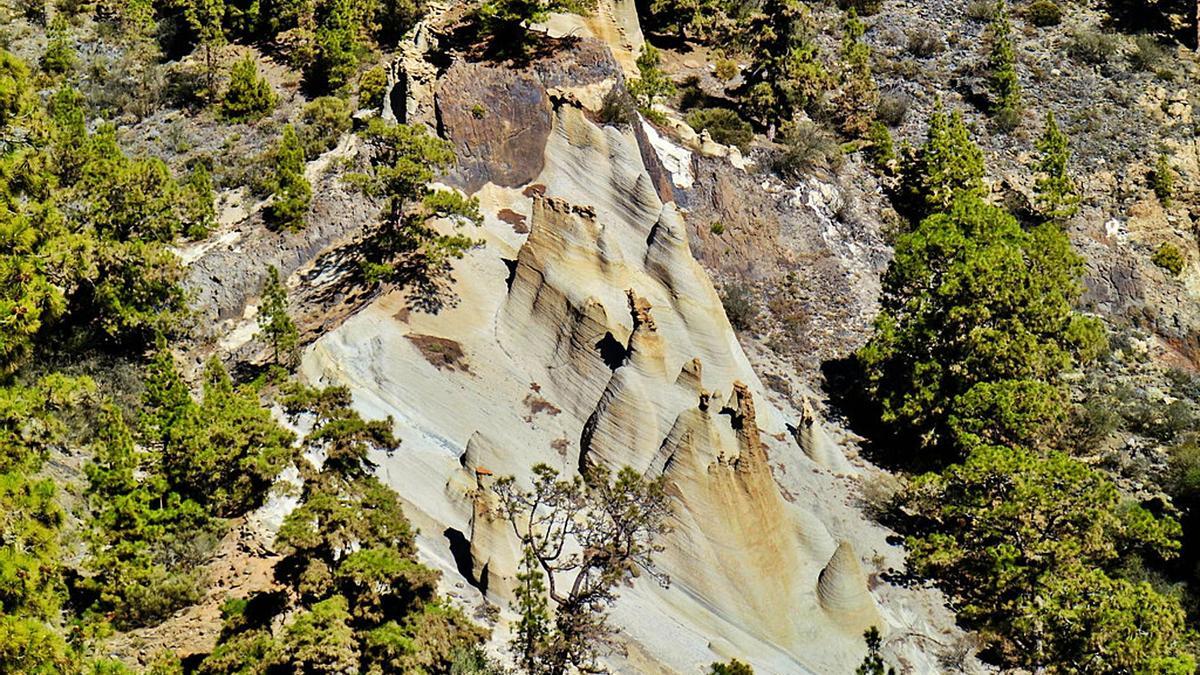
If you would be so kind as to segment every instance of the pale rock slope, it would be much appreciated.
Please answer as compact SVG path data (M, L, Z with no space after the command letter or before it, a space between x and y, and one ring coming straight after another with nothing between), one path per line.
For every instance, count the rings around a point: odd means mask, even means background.
M457 263L451 288L456 300L434 315L413 309L402 291L381 296L306 349L301 372L311 382L349 386L361 411L372 417L392 416L403 445L394 454L375 457L380 477L398 491L420 533L422 554L446 573L447 589L463 602L506 604L516 570L517 546L508 528L491 517L487 485L498 474L527 479L531 465L545 462L570 475L585 466L632 467L653 476L665 475L674 510L660 563L672 580L667 589L644 577L623 591L612 615L629 653L611 658L617 672L701 672L713 661L735 657L752 663L758 673L852 673L865 651L861 632L873 624L889 635L888 654L915 672L938 671L927 644L950 644L961 637L936 593L884 584L877 573L903 559L886 541L887 531L866 521L854 502L855 470L811 406L799 411L772 405L738 342L712 284L689 250L682 216L671 202L662 162L641 126L619 128L594 122L595 96L572 95L620 78L594 61L595 41L585 40L566 61L579 75L562 82L561 69L535 64L518 74L474 63L467 79L452 66L442 81L465 84L433 94L447 132L467 158L465 171L448 179L480 197L486 222L471 234L486 242ZM456 113L476 97L490 103L492 131ZM507 639L507 610L494 633L496 645ZM503 94L520 90L528 109ZM504 142L488 147L489 132Z

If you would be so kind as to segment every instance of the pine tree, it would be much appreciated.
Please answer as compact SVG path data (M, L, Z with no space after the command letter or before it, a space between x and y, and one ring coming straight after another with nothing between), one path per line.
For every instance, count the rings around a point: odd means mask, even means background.
M985 171L983 152L973 141L960 113L947 114L939 104L931 116L925 142L921 147L904 158L901 180L901 207L917 220L934 213L948 210L959 195L986 196L987 190L983 179Z
M299 230L304 226L306 216L312 197L312 188L305 175L304 146L291 124L284 126L282 138L275 154L275 172L273 190L273 200L267 210L267 215L272 225L293 230Z
M879 101L879 92L871 68L871 56L870 47L862 41L866 25L859 19L855 10L851 8L847 13L844 28L841 56L843 64L841 100L843 131L853 136L862 136L868 132Z
M278 98L265 78L258 73L257 63L252 53L248 53L232 67L230 82L221 107L221 115L228 121L246 121L256 119L268 114L274 109Z
M867 149L868 156L877 169L889 175L895 171L896 153L893 138L886 125L878 121L873 121L868 128L867 139L870 144Z
M1042 216L1050 220L1061 222L1070 219L1078 210L1079 196L1074 181L1069 174L1068 168L1070 157L1068 137L1059 129L1053 111L1047 111L1044 132L1035 145L1040 154L1036 167L1035 196L1037 207Z
M536 668L545 647L545 640L551 629L543 573L531 548L526 547L517 578L517 585L514 591L516 598L516 610L519 616L510 645L517 657L518 665L528 673L537 672Z
M361 44L360 28L354 21L355 10L349 0L332 0L332 5L323 21L319 23L316 32L316 44L317 54L306 74L306 85L314 91L329 92L338 90L348 82L356 70L365 47Z
M639 72L639 78L629 83L629 92L638 99L643 113L647 113L653 110L654 104L658 98L672 95L676 91L675 83L661 70L661 52L651 45L647 44L644 51L637 60L637 65Z
M981 442L1019 442L1033 447L1050 442L1064 415L1061 372L1094 356L1103 341L1100 324L1071 311L1081 290L1082 260L1071 251L1070 242L1060 228L1050 223L1024 229L1009 213L961 190L948 212L932 214L897 239L894 258L883 280L883 295L873 337L856 355L866 374L868 391L878 404L883 423L934 460L960 456Z
M186 0L184 7L184 16L190 28L196 35L204 54L206 81L205 97L211 102L217 96L215 83L217 66L217 51L226 45L226 39L222 24L225 12L225 0Z
M856 670L856 675L895 675L894 668L887 667L880 653L882 641L879 630L876 626L872 626L863 633L868 652L863 661Z
M4 128L14 119L26 111L35 100L28 66L20 59L8 51L0 49L0 129Z
M990 27L991 41L990 53L988 58L990 102L991 113L1002 127L1011 128L1017 124L1021 106L1021 96L1019 79L1016 67L1016 54L1012 39L1012 30L1004 0L998 0L996 12Z
M816 30L811 10L799 0L766 0L750 18L742 31L743 39L753 60L746 72L747 81L744 91L745 102L762 124L774 127L792 119L796 113L807 109L831 87L831 78L822 60L815 38Z
M289 368L294 367L298 359L299 332L287 312L287 292L280 279L279 272L274 266L269 266L268 279L264 289L258 315L259 335L271 344L273 363Z
M658 21L673 26L680 41L689 37L706 40L722 33L730 27L731 20L725 10L722 0L652 0L649 7L651 15Z
M71 40L66 19L61 15L56 15L51 24L47 48L39 64L44 72L52 74L64 74L74 66L76 59L76 55Z
M1174 193L1175 173L1170 164L1168 154L1160 153L1157 158L1151 178L1151 182L1153 190L1160 201L1165 206L1169 205Z
M428 283L437 280L451 259L461 258L465 252L481 242L459 233L443 234L431 225L434 219L449 219L456 225L481 223L477 199L464 197L455 190L435 190L428 187L437 174L454 165L456 158L451 144L430 134L425 127L390 123L376 117L369 122L364 137L372 149L372 173L357 178L367 193L384 199L380 227L370 240L371 250L363 265L367 277L375 281Z
M199 239L204 237L216 222L217 215L213 180L208 161L197 161L193 165L186 178L181 185L180 216L186 227L185 234L192 239Z
M167 442L171 430L183 416L191 411L194 405L187 387L179 373L173 356L167 348L165 339L160 338L157 351L146 368L144 379L144 390L142 398L140 429L144 439L160 447Z

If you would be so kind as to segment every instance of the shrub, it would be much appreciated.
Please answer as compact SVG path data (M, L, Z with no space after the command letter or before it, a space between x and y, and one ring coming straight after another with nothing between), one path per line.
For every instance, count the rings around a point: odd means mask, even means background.
M723 663L719 662L712 663L710 666L709 675L755 675L752 667L747 664L736 659L733 659L728 662Z
M1166 154L1160 154L1157 159L1154 169L1151 176L1151 185L1153 190L1160 201L1164 205L1169 205L1174 192L1175 177L1174 172L1170 165L1169 160Z
M852 9L860 16L870 16L879 12L883 4L882 0L838 0L838 6L845 11Z
M627 90L619 85L614 85L604 97L599 115L601 120L607 125L628 125L636 121L636 103Z
M906 94L896 92L882 94L877 107L876 116L879 121L890 127L899 126L905 118L911 104L911 100Z
M724 233L726 228L722 222L718 221L714 222L710 225L710 231L715 235L719 236Z
M885 173L892 173L896 160L893 140L889 131L883 123L877 121L872 123L869 129L867 139L869 143L867 150L867 155L876 168Z
M266 80L259 75L256 62L252 54L248 54L233 66L229 86L221 106L221 113L224 118L231 121L245 121L259 118L271 112L277 103L277 97Z
M68 26L65 19L60 14L52 21L48 44L39 64L44 72L52 74L63 74L72 69L76 61L76 56L68 30Z
M1152 257L1152 262L1156 265L1168 271L1174 276L1178 276L1183 271L1185 264L1185 259L1181 250L1174 244L1168 242L1163 244L1157 249Z
M758 311L753 302L750 289L741 283L734 283L725 288L721 294L722 305L731 324L736 330L747 330L753 325L757 317Z
M1129 56L1131 65L1140 70L1150 72L1158 71L1168 56L1167 52L1152 35L1139 35L1134 38L1134 50Z
M348 103L343 99L331 96L324 96L316 99L305 106L302 112L302 120L301 135L303 139L306 160L311 160L336 146L341 136L351 128L351 113Z
M1119 47L1118 37L1092 28L1081 28L1071 32L1067 49L1068 54L1079 61L1095 65L1104 65L1109 63L1116 54Z
M1200 495L1200 446L1193 442L1188 442L1173 447L1170 451L1169 471L1167 489L1174 498L1194 499Z
M658 99L673 95L676 90L675 84L661 68L661 55L659 51L648 44L646 49L636 62L640 76L629 83L629 92L638 99L639 106L643 111L652 110L655 103Z
M780 136L784 149L775 157L774 168L782 175L798 176L814 168L838 168L841 160L841 150L835 138L821 126L808 121L784 123Z
M754 136L753 129L732 110L724 108L704 108L691 111L687 117L688 124L698 131L708 131L713 140L720 144L736 146L743 151L747 149Z
M312 189L305 175L304 148L292 126L287 125L275 154L275 175L272 187L273 201L267 208L266 215L272 226L298 230L303 227L312 196Z
M997 3L992 0L974 0L967 5L965 12L968 19L978 22L987 22L992 20L996 15L998 9Z
M1062 9L1052 0L1036 0L1028 6L1025 12L1026 19L1032 24L1039 27L1044 27L1057 25L1061 22L1062 16Z
M928 27L917 30L908 33L907 49L911 54L920 58L926 58L934 55L944 50L945 44L940 34Z
M387 74L382 66L376 66L365 71L359 79L358 102L358 108L383 110L387 90Z
M716 61L714 67L714 73L717 78L725 82L731 81L740 73L740 69L736 61L726 58L721 58Z

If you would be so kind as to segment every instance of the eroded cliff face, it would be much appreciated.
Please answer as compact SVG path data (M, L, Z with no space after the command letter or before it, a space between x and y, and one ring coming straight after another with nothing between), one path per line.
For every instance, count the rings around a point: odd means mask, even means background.
M585 39L516 72L497 64L453 64L432 92L446 133L469 160L447 180L478 195L485 224L470 234L486 242L456 265L452 290L458 300L434 315L415 310L402 290L378 298L306 350L301 372L312 382L349 385L359 408L370 417L393 416L404 445L393 455L376 457L380 476L405 499L426 556L444 570L451 592L469 604L507 602L516 570L516 540L491 516L486 487L493 476L511 474L524 481L534 463L547 463L569 474L591 464L666 476L675 511L660 563L673 582L667 590L641 580L625 590L612 615L630 652L612 662L622 672L693 672L713 660L738 657L764 673L851 672L863 655L862 631L873 624L950 644L959 636L936 594L883 584L878 574L902 559L882 528L869 524L853 504L854 469L811 406L798 411L772 402L745 356L710 280L690 252L684 218L673 203L663 201L663 168L644 130L596 123L600 89L621 81L620 66L601 42ZM891 641L894 659L922 672L938 669L919 637ZM494 639L506 639L506 611ZM483 116L459 114L484 105ZM776 475L787 475L786 495Z

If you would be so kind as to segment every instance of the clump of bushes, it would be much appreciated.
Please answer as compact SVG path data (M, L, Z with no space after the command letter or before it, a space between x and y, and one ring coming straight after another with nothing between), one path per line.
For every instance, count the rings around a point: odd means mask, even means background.
M926 58L934 55L944 50L945 45L939 33L929 28L923 28L910 32L908 36L907 49L911 54L920 58Z
M365 71L359 79L358 102L358 108L382 110L387 87L387 74L382 66L376 66Z
M780 138L783 148L775 158L774 167L781 174L795 177L817 168L837 168L842 160L841 149L836 140L830 133L819 125L809 121L786 122L781 130Z
M1028 6L1025 12L1026 19L1032 24L1039 27L1044 27L1058 25L1062 19L1062 8L1052 0L1036 0Z
M967 5L965 12L968 19L978 22L987 22L993 20L997 14L998 8L997 3L991 0L974 0Z
M1093 28L1081 28L1071 32L1067 49L1069 55L1074 58L1085 63L1096 65L1104 65L1109 63L1117 53L1119 46L1118 37Z
M632 124L636 119L637 105L630 93L623 86L613 86L603 98L599 116L602 122L609 125L619 126Z
M852 9L860 16L869 16L878 13L882 6L882 0L838 0L838 6L845 11Z
M750 289L741 283L728 285L720 295L721 301L731 325L738 330L746 330L750 328L757 317L758 311L753 302Z
M740 68L735 60L727 58L719 58L714 65L714 73L716 77L724 82L728 82L737 77L740 72Z
M1150 72L1159 70L1168 56L1167 52L1152 35L1139 35L1134 38L1134 49L1129 56L1130 63L1139 70Z
M902 93L883 93L880 98L876 111L876 118L881 122L890 127L900 126L907 114L911 103L910 97Z
M1156 265L1171 273L1174 277L1182 273L1185 265L1185 260L1182 252L1179 247L1169 242L1165 242L1157 249L1152 258L1152 262Z
M703 108L691 111L687 117L687 123L697 131L707 131L713 140L724 145L736 146L744 152L755 136L752 127L732 110L724 108Z
M334 148L343 134L351 128L351 114L349 105L344 99L332 96L325 96L313 100L304 107L301 117L302 121L301 132L306 160L312 160L325 152Z

